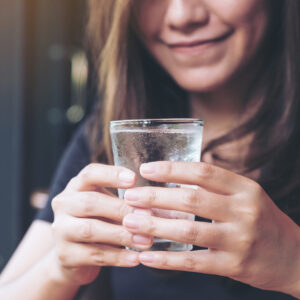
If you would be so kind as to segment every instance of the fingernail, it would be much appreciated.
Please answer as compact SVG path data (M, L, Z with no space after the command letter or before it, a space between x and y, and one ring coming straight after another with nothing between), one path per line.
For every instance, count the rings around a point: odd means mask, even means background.
M155 173L156 169L155 165L152 163L145 163L147 164L142 164L140 168L140 172L146 174L151 174Z
M151 210L147 209L134 209L133 213L138 215L151 216L152 214Z
M155 256L153 254L149 253L141 253L139 256L140 261L143 263L153 263L155 259Z
M140 235L134 235L132 239L133 239L133 242L137 244L146 245L150 244L151 240L151 238L146 236Z
M134 202L139 200L139 196L138 192L134 190L129 189L127 190L126 191L124 195L124 198L125 200Z
M125 170L127 171L122 171L119 175L119 180L126 184L132 183L133 182L135 177L135 173L131 171Z
M125 257L126 261L130 263L137 263L138 261L138 255L134 253L129 253L131 254L127 254Z
M132 214L130 215L125 216L123 222L124 226L125 226L131 229L138 229L140 226L142 221L140 217L137 215Z

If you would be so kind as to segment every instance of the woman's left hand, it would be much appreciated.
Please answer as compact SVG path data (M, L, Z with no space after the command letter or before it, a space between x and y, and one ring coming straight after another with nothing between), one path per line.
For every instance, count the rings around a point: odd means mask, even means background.
M224 276L246 283L258 288L284 292L300 298L300 228L276 206L260 185L248 178L206 163L176 162L157 162L142 165L140 171L142 176L152 181L163 182L171 182L184 185L196 185L197 189L184 187L178 188L144 187L127 190L125 194L125 200L132 206L143 209L158 208L186 212L215 221L211 223L176 219L165 219L149 215L133 214L127 215L122 222L129 230L137 234L154 236L207 248L203 250L185 252L144 252L140 254L140 260L142 264L154 268L206 273Z

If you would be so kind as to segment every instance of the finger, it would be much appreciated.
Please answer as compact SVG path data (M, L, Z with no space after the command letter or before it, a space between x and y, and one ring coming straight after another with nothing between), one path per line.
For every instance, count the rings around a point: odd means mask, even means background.
M203 273L206 274L212 274L224 276L226 273L226 256L222 253L218 251L208 250L198 250L200 251L178 252L167 252L163 251L151 252L144 252L139 254L139 259L142 264L152 268L174 270Z
M52 207L54 212L63 212L67 214L71 215L75 217L81 217L85 218L90 217L102 217L116 221L122 222L124 216L134 211L134 208L129 206L126 202L114 196L110 196L105 194L94 192L75 192L71 193L65 193L60 195L56 197L52 200Z
M184 219L195 220L195 215L173 210L164 209L156 208L155 208L148 209L151 211L151 215L162 218L169 219ZM135 208L134 213L136 213L136 209Z
M134 214L130 214L125 217L122 224L130 231L134 233L144 234L179 242L181 242L207 248L222 249L227 248L227 237L226 233L227 229L226 224L216 223L198 222L186 220L181 220L167 219L150 216L143 216Z
M231 199L230 197L210 192L204 189L198 188L199 189L185 188L172 188L150 187L137 187L139 188L128 189L125 193L124 198L126 203L135 207L144 208L156 208L172 210L184 212L196 215L208 219L212 219L218 221L225 221L230 219L230 212L229 214Z
M96 244L72 244L62 247L58 249L57 254L60 260L65 267L97 266L109 266L128 267L132 267L136 266L140 264L138 257L138 252L108 246Z
M233 194L244 189L249 180L241 176L227 170L206 163L192 162L154 162L141 165L140 172L143 177L153 181L162 182L169 182L194 185L198 185L213 192L228 195Z
M96 186L97 187L118 188L127 188L131 187L135 184L136 180L136 175L134 172L123 167L113 166L101 164L90 164L83 169L79 174L70 181L66 188L67 191L85 191L90 189L94 190Z
M66 241L80 243L98 243L129 247L142 250L149 249L153 242L153 238L149 236L140 234L136 235L128 231L124 226L108 223L101 220L91 219L84 219L69 217L60 218L60 217L56 218L52 226L53 227L53 231L57 233L61 240Z

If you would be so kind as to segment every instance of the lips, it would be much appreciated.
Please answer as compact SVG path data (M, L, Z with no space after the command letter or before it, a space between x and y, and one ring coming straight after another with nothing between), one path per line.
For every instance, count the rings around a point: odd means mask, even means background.
M192 40L181 41L177 42L166 43L168 47L169 47L176 52L188 54L198 54L203 51L210 47L215 45L225 40L232 33L228 33L223 35L216 38Z
M166 43L169 47L192 47L197 46L208 43L216 42L221 41L225 39L230 35L231 35L231 32L224 34L215 38L202 39L186 40L176 42L172 42Z

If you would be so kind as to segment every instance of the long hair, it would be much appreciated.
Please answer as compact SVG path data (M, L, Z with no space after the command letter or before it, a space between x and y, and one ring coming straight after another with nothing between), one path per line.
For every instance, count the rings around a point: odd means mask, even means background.
M244 164L243 175L255 170L261 170L261 175L258 180L280 207L291 214L296 212L300 213L300 201L290 196L297 191L300 196L300 144L299 140L300 96L300 52L300 0L274 0L269 1L273 12L266 41L262 50L267 53L266 58L259 71L260 76L256 76L250 85L249 96L253 93L257 87L264 86L264 95L260 106L256 113L246 122L225 135L209 143L204 151L214 152L219 146L252 133L254 137L250 152ZM89 133L94 157L106 162L112 163L112 158L109 134L109 121L120 119L168 117L187 117L189 113L189 107L187 95L155 61L139 41L135 32L132 14L132 0L89 0L89 19L87 30L95 65L98 72L100 105L98 106ZM215 159L223 159L215 153Z
M132 16L131 0L89 0L89 19L87 30L89 41L92 48L92 54L95 66L98 71L99 85L99 91L101 103L97 109L96 115L90 133L91 141L94 157L112 163L112 158L108 124L110 120L153 117L183 117L188 113L186 101L181 101L185 94L173 81L170 76L163 71L150 56L136 37ZM99 141L99 127L102 133Z

